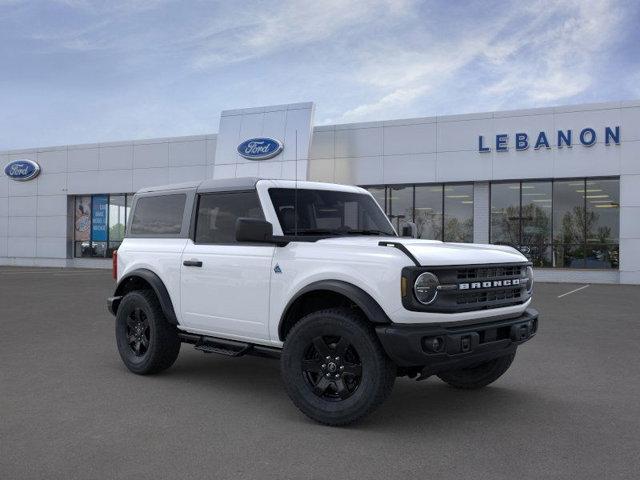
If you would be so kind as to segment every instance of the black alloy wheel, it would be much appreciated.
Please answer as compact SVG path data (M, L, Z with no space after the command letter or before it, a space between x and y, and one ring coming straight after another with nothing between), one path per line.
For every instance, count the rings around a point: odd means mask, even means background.
M396 376L396 367L386 354L379 341L372 325L359 311L347 308L330 308L309 313L299 320L286 335L281 357L281 371L284 385L291 400L305 415L318 422L329 425L345 425L363 418L381 405L391 392Z
M121 358L128 369L134 373L142 375L157 373L168 368L174 363L178 356L181 344L176 326L168 322L153 291L149 290L140 290L127 293L121 301L117 309L115 330L117 347Z
M306 350L302 365L305 380L315 395L331 401L339 401L347 399L356 391L360 384L362 376L362 365L358 354L354 347L345 337L330 336L316 336Z
M148 351L150 340L150 333L149 322L147 316L141 308L135 308L128 316L126 322L127 329L126 331L128 344L135 356L140 357L144 355Z

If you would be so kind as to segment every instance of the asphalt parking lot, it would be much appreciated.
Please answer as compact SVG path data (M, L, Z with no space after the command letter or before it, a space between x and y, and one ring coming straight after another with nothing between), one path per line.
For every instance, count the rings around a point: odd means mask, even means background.
M203 354L184 344L176 365L161 375L143 378L129 373L119 359L115 345L112 318L105 309L105 298L112 292L113 282L108 271L0 267L0 479L42 478L140 478L291 479L314 478L360 479L423 478L539 479L544 478L606 479L640 478L640 287L594 285L561 297L582 285L537 283L534 306L542 312L539 335L519 350L515 363L506 375L485 390L468 392L455 390L434 378L421 382L400 378L388 402L366 421L346 429L318 426L296 410L283 390L276 361L250 357L236 359Z

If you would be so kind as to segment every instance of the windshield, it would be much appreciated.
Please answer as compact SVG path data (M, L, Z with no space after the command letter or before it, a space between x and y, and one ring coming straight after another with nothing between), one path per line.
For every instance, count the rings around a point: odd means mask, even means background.
M372 235L397 236L388 220L375 201L370 195L340 191L280 188L271 188L269 193L284 235Z

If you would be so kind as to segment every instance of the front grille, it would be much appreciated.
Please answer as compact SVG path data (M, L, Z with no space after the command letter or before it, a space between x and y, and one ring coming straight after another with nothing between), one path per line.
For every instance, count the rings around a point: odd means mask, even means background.
M413 285L417 277L423 272L428 271L433 273L437 276L442 287L438 292L436 299L432 304L426 306L419 303L414 294L403 297L403 305L410 310L450 313L492 309L516 305L526 302L531 296L526 289L526 269L529 264L523 263L512 263L508 264L489 264L464 266L406 267L402 275L407 277L409 285Z
M507 303L511 302L515 303L519 303L522 296L522 287L518 286L519 287L514 287L489 291L486 291L458 293L456 300L458 305L463 305L484 304L488 302L503 302Z
M480 280L493 279L501 277L521 277L523 266L515 265L517 266L499 266L491 267L471 268L457 269L457 280Z

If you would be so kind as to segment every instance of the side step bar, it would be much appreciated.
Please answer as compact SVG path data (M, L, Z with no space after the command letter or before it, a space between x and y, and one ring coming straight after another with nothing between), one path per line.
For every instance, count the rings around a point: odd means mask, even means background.
M179 332L179 338L184 343L193 344L195 349L207 353L215 353L228 356L237 357L245 355L250 355L276 359L280 357L281 350L277 348L259 345L238 341L188 333L184 332Z

